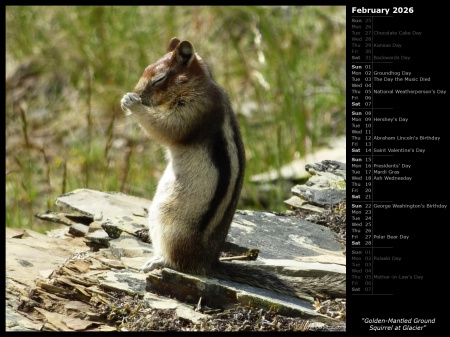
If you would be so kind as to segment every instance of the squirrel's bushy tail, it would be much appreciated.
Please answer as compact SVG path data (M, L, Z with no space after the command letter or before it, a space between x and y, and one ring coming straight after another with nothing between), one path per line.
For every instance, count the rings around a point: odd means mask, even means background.
M338 298L345 297L346 293L346 275L329 275L322 277L297 277L279 276L273 273L257 267L240 263L226 262L220 262L214 266L208 276L216 278L245 284L285 294L299 298L309 300L313 297L324 298Z

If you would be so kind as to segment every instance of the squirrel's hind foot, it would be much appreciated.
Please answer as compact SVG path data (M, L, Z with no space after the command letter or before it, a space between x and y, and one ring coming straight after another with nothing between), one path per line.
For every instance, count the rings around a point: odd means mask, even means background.
M145 273L146 273L155 269L159 269L164 267L165 265L163 258L159 257L154 257L146 262L140 269Z

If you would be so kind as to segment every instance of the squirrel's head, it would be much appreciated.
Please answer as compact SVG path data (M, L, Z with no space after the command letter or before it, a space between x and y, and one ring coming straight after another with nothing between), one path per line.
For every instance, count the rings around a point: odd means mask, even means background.
M143 104L146 105L156 107L163 105L169 105L165 108L172 108L177 105L184 104L190 99L194 99L193 94L198 93L201 89L205 82L211 82L211 74L203 59L196 53L192 44L188 41L182 41L174 37L170 42L165 55L157 61L146 68L142 76L134 90L141 98ZM204 80L208 77L208 81Z

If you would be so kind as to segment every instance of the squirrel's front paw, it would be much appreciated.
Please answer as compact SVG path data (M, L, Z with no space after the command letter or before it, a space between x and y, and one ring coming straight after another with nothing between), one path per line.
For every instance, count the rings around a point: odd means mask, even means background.
M141 102L141 98L135 93L131 92L133 93L129 93L125 94L121 101L121 106L124 111L128 113L131 113L132 111L132 106L136 104L142 104Z

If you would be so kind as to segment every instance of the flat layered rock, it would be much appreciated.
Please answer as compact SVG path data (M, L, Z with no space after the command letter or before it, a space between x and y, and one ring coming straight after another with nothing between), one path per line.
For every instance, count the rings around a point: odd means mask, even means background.
M305 165L305 170L311 175L306 183L302 185L297 185L291 188L293 196L284 202L295 209L303 209L309 211L322 212L321 208L338 204L344 200L346 196L346 164L337 161L327 160L318 163Z
M76 253L80 253L88 250L82 238L75 238L68 236L62 239L52 238L46 235L27 229L16 229L7 227L5 232L6 240L7 261L6 266L6 278L27 286L34 285L35 279L49 274L59 266L64 263L66 259Z
M324 252L331 252L331 254L343 254L344 248L336 239L336 235L328 228L292 216L276 215L272 213L255 211L237 211L234 217L227 239L227 243L241 248L241 252L254 248L260 249L259 257L262 259L294 259L300 256L310 256L323 255Z
M148 209L150 205L150 201L149 200L133 196L118 192L105 192L89 189L78 189L60 196L56 200L56 205L79 212L92 217L96 220L100 220L105 217L106 218L117 216L122 218L135 216L140 217L146 217L148 213ZM132 220L126 219L128 221Z
M116 331L113 323L100 314L98 308L104 305L111 309L117 305L121 306L120 294L134 298L133 303L149 311L152 306L157 310L172 310L174 315L199 325L212 317L205 312L219 310L232 310L236 305L247 306L267 310L275 308L280 315L310 319L319 324L343 326L328 315L324 315L312 297L306 296L303 300L274 292L238 283L184 274L168 269L145 274L138 269L153 256L153 248L148 238L148 209L152 201L120 193L103 192L90 189L79 189L56 198L56 205L65 208L64 212L47 211L36 215L39 219L65 224L68 228L56 230L45 235L26 230L7 229L7 326L8 330L95 331ZM345 265L344 246L329 228L292 216L253 211L236 211L223 252L242 256L250 251L255 261L241 261L235 263L248 263L282 275L294 277L319 277L329 275L345 275ZM314 182L323 189L325 181L331 181L334 173L322 168L331 167L322 164L308 169L315 175L326 178ZM312 200L307 200L305 204L313 205ZM324 174L315 174L322 169Z

